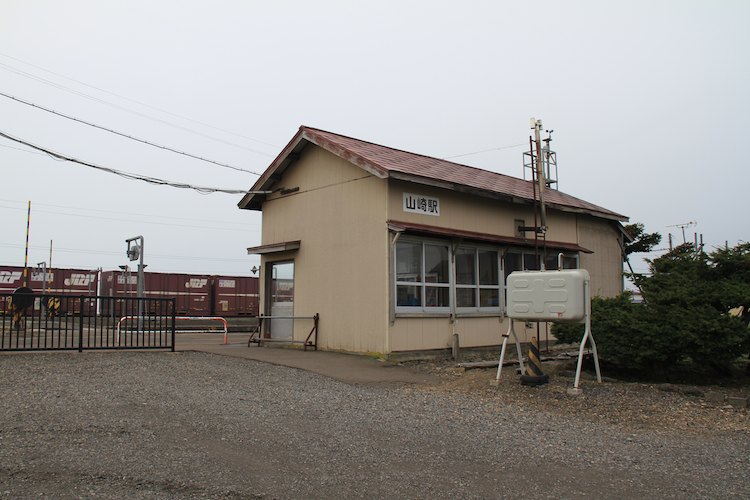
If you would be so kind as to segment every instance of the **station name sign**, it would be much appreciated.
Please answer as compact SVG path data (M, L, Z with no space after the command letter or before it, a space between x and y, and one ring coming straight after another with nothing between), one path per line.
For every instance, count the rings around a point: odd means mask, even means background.
M415 213L426 215L439 216L440 214L439 198L430 197L404 192L403 195L403 208L404 212Z

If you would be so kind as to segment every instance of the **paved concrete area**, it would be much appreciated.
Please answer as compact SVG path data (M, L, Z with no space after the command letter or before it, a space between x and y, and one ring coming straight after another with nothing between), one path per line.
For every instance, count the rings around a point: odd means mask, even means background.
M195 351L248 359L277 365L290 367L312 372L348 383L369 385L386 384L433 384L439 382L435 376L391 363L364 356L332 352L306 350L273 346L260 347L255 344L247 345L249 334L229 333L227 345L223 344L224 339L222 333L208 334L177 334L175 343L177 351Z

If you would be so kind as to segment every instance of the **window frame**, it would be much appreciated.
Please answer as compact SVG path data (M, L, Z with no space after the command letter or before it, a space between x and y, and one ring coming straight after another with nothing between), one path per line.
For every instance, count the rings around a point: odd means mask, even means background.
M451 283L452 276L451 267L451 246L448 242L439 240L407 237L401 237L394 246L394 290L394 304L396 313L450 314L452 302ZM398 281L398 246L403 243L420 246L420 281ZM425 246L438 246L447 250L448 272L447 283L427 281ZM398 292L399 286L409 286L419 288L420 306L398 305ZM427 306L428 288L448 289L448 306Z
M457 278L455 285L456 294L454 296L456 314L489 313L503 313L504 303L503 293L504 285L502 261L503 253L501 248L486 245L476 244L464 244L456 246L456 253L460 250L473 250L474 284L459 284ZM495 253L495 262L497 273L497 284L485 285L481 284L481 276L479 255L482 251ZM494 306L481 306L481 290L497 290L498 305ZM474 306L458 306L458 289L465 290L474 290ZM457 277L458 269L458 260L454 258L455 274Z
M507 255L520 255L521 270L526 270L530 267L538 267L542 260L541 255L537 264L534 250L524 247L513 247L499 246L477 242L459 242L455 240L423 237L416 235L402 235L391 247L393 263L392 280L392 304L394 317L420 316L425 317L444 317L454 314L458 317L487 316L504 316L507 290L506 284L508 275L517 269L507 270ZM421 281L398 281L398 246L402 243L420 246L420 267L419 272ZM447 251L448 279L446 283L431 282L427 279L425 246L438 246ZM483 251L496 253L498 278L498 285L480 285L479 253ZM458 284L458 254L461 249L473 249L474 284ZM421 306L398 305L398 286L418 286ZM427 306L427 294L430 287L448 289L448 306ZM474 289L475 307L458 307L458 290ZM498 306L481 307L481 293L483 289L498 290ZM559 253L563 253L568 262L575 262L575 269L580 268L580 252L550 250L548 254L548 261L553 254L556 260Z
M504 315L505 299L504 294L505 284L503 268L503 260L505 249L502 247L478 243L457 244L450 240L404 235L392 246L394 267L392 272L393 288L392 287L394 314L398 316L420 315L429 316L443 316L453 314L462 316L483 315L500 316ZM406 281L398 279L398 246L404 243L420 246L420 266L419 273L421 281ZM437 283L427 280L426 263L426 246L437 246L447 249L448 263L448 283ZM474 281L473 285L458 284L456 255L459 249L469 249L473 251ZM482 251L495 253L495 260L498 284L480 285L479 256ZM421 306L398 305L398 289L406 286L419 287ZM448 289L448 306L426 306L429 287ZM459 289L470 289L474 291L475 307L458 307L457 295ZM481 290L497 290L498 305L481 307Z
M540 270L538 269L529 269L526 265L526 257L534 258L536 257L534 252L527 249L515 247L507 248L503 255L503 282L505 283L509 274L518 270ZM579 252L567 251L552 251L548 251L548 258L553 255L556 263L558 253L564 253L564 259L573 259L575 263L575 268L564 267L564 269L580 269L580 257ZM506 257L510 254L521 256L521 269L516 269L508 270L506 264ZM539 263L541 263L543 255L539 257ZM549 270L556 270L558 265L555 265L554 269L546 269ZM506 289L505 284L502 288Z

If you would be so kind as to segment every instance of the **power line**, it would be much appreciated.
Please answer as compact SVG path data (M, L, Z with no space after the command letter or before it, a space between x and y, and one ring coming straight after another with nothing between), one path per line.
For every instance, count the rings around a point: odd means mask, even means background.
M468 156L482 153L501 150L514 148L528 145L526 142L517 144L499 147L478 151L457 155L445 157L441 159L450 159Z
M245 228L248 226L248 222L236 222L222 221L181 217L173 217L169 216L140 213L109 210L97 209L67 205L50 204L36 201L34 203L35 207L45 206L47 207L60 208L90 212L96 212L112 214L125 215L140 217L147 217L150 219L163 219L196 222L204 222L214 224L236 225ZM7 199L0 199L0 202L18 204L19 208L13 207L8 208L20 210L24 210L28 201ZM58 213L57 211L53 212L51 211L48 213ZM111 219L114 220L126 220L124 219ZM43 155L43 153L33 153Z
M7 149L12 149L28 153L33 154L44 156L46 156L42 153L37 151L30 151L26 149L16 147L7 145L0 145L0 147L9 148Z
M43 152L52 157L85 166L91 168L120 176L132 180L138 180L152 184L161 185L184 189L191 189L204 194L219 193L234 194L247 194L252 192L245 190L229 189L210 187L195 186L190 184L171 181L153 177L140 175L111 168L100 166L63 155L9 135L0 131L0 136ZM262 194L267 194L271 191L259 191L253 193Z
M235 262L248 263L248 258L228 258L184 256L165 254L149 253L149 258L164 258L186 260L211 261L224 262ZM56 247L55 252L78 254L105 255L122 256L123 252L103 250L82 249L74 248ZM10 244L0 243L0 247L13 248L24 248L24 245ZM39 250L48 251L50 247L34 245L28 247L33 250Z
M96 90L125 100L175 117L183 119L238 137L246 139L275 148L280 146L273 144L251 137L244 135L203 122L186 116L171 112L125 96L107 90L84 82L61 74L6 54L0 52L0 56L5 57L38 69L48 73L79 84Z
M125 100L169 115L186 120L238 137L246 139L275 148L280 146L273 144L251 137L244 135L225 129L182 115L171 112L148 104L107 90L55 72L37 65L0 52L0 56L8 58L29 66L36 68L45 72L62 78L99 91Z
M200 229L218 231L227 231L235 233L237 232L237 228L225 228L213 226L207 226L180 224L160 222L135 220L91 215L68 213L57 211L51 211L36 208L34 212L50 214L58 216L62 216L77 217L100 220L126 222L142 225L141 224L167 226L173 228L177 227L195 229ZM25 211L25 209L0 205L1 208L12 210Z
M56 111L2 92L0 92L0 95L18 102L50 113L55 115L108 132L145 144L179 154L227 168L260 176L261 174L256 172L216 161L164 146L139 138L102 126Z
M123 111L181 130L218 142L245 150L268 157L273 157L274 155L250 148L206 134L136 111L104 100L64 86L52 81L12 67L0 62L0 68L53 87L108 106Z

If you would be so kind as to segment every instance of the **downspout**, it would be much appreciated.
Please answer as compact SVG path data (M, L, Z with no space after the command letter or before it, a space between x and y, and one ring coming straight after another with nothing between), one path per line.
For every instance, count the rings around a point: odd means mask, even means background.
M457 277L456 272L456 255L457 249L461 242L453 240L451 245L450 264L449 273L450 271L450 299L450 321L452 325L452 333L455 334L456 332L457 317L456 312L456 281Z
M396 265L395 260L396 256L395 247L402 232L397 231L393 231L390 240L389 273L389 315L390 327L395 324L396 317L395 313L396 303L396 294L395 271ZM390 331L386 337L386 348L389 349L389 343Z

